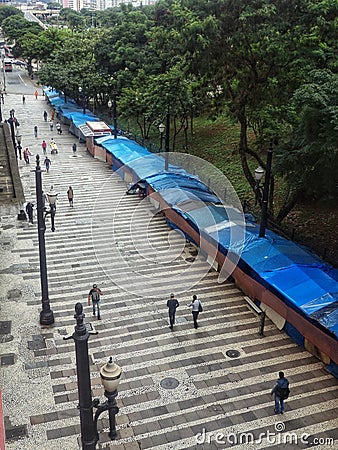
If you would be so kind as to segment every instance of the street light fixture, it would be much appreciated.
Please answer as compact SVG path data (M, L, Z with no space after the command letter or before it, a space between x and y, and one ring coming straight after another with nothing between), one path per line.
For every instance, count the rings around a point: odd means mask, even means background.
M110 427L109 436L112 440L116 438L117 434L116 429L116 422L115 418L119 410L116 403L116 398L118 394L117 390L122 372L122 368L115 363L114 364L111 356L109 360L105 365L101 367L100 372L101 382L105 390L104 394L107 399L104 403L98 404L97 409L94 420L95 427L97 434L97 441L99 438L97 428L97 422L100 415L103 411L108 411L109 415L109 425ZM97 398L94 402L97 404Z
M53 312L50 307L50 303L48 289L48 287L46 253L45 240L45 232L46 228L45 221L46 215L50 212L52 219L52 231L56 230L54 226L55 204L54 197L51 195L50 210L46 213L44 206L44 203L42 187L42 171L40 165L40 158L38 154L36 157L36 167L35 171L36 187L37 210L38 232L39 251L40 271L40 275L42 299L41 301L42 305L42 311L40 311L40 325L50 325L54 323L54 317Z
M21 145L22 136L18 133L17 132L16 138L17 144L20 145Z
M113 103L111 99L109 99L107 105L109 109L109 117L111 120L112 116L112 109Z
M261 205L260 185L260 183L264 174L264 169L260 166L258 166L255 170L255 178L256 182L255 187L256 204L256 206L258 202Z
M14 149L16 150L15 130L14 125L15 121L14 114L13 110L10 111L10 116L7 120L8 124L9 122L10 127L12 140Z
M84 87L80 86L78 88L79 92L82 105L83 110L83 114L86 114L86 107L83 88Z
M117 137L117 111L116 96L117 96L114 92L113 96L113 100L109 99L111 100L108 101L109 113L110 120L113 116L113 124L114 130L113 135L114 133L114 139L118 138Z
M113 117L114 135L114 139L118 138L117 137L117 109L116 98L117 96L115 92L113 95Z
M77 322L74 333L70 336L62 338L65 340L73 339L75 343L77 375L78 392L80 415L82 450L95 450L99 437L97 426L98 419L102 412L109 411L109 417L110 429L109 436L114 440L116 436L116 430L115 417L118 412L118 408L116 404L117 391L122 371L118 365L112 362L112 357L100 370L101 381L105 390L104 394L108 400L101 404L98 398L92 400L91 389L90 371L88 349L88 340L91 334L98 334L93 329L90 323L85 325L84 321L85 315L83 312L83 307L80 302L75 305L75 313L74 317ZM95 416L93 416L93 408L96 408Z
M162 123L160 123L160 125L158 127L160 134L160 151L162 151L163 145L163 136L165 129L165 125Z
M166 128L165 141L165 171L168 171L169 165L169 158L170 138L170 118L169 105L168 108L166 118L166 125L165 130Z
M45 212L45 217L50 214L51 216L51 231L54 232L55 230L55 223L54 221L56 209L56 202L58 194L54 192L54 188L55 187L51 186L50 190L51 191L45 194L47 202L49 203L50 210Z

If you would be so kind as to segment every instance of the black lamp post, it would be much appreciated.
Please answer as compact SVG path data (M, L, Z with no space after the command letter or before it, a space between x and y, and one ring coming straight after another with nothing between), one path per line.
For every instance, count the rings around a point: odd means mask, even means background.
M18 131L16 135L16 140L18 145L21 145L21 142L22 138L21 133L20 135Z
M268 148L267 157L266 170L263 188L261 209L262 208L261 216L261 220L259 233L259 237L265 237L265 232L267 224L268 208L269 193L270 185L271 173L273 150L272 145L272 141L270 141L269 150ZM262 179L264 171L260 166L255 170L256 188L256 199L257 199L259 188L260 180Z
M162 151L163 145L163 136L165 129L165 125L162 123L160 123L160 125L158 127L160 134L160 151Z
M165 146L165 171L168 171L169 162L169 158L170 138L170 119L169 106L168 109L166 117L166 123Z
M82 86L79 86L78 91L79 89L80 98L83 110L83 114L86 114L86 104L85 100L84 91Z
M117 108L116 99L116 95L114 92L113 97L113 117L114 135L114 139L118 138L117 137Z
M11 135L14 148L15 149L16 149L16 145L15 132L14 124L15 120L11 110L9 119L6 121L9 123L11 131Z
M113 118L113 122L114 132L113 131L114 139L118 138L117 137L117 131L118 133L117 126L117 107L116 98L117 96L114 92L113 96L113 100L109 100L108 103L109 111L109 115L110 119Z
M79 403L80 415L81 438L83 450L95 450L99 437L97 429L97 425L98 419L102 412L109 411L110 430L109 435L113 440L116 436L115 416L118 412L118 408L116 404L117 389L122 371L118 365L113 363L111 358L100 370L101 381L105 389L104 395L107 397L107 401L102 404L99 403L99 399L92 400L91 389L90 371L88 349L88 340L91 334L97 334L89 324L84 324L84 317L83 308L81 303L77 303L75 307L76 314L74 316L77 322L73 335L68 337L64 337L64 340L73 339L75 343ZM93 408L98 409L93 417Z
M39 255L40 267L40 274L42 298L42 310L40 313L40 325L50 325L54 323L54 316L50 306L48 287L46 253L45 242L45 228L46 230L45 219L47 214L51 214L52 222L52 231L55 231L54 223L55 205L57 194L49 194L50 210L51 211L45 212L42 185L42 180L40 162L40 158L38 154L36 157L36 167L35 171L36 185L37 213L38 227Z

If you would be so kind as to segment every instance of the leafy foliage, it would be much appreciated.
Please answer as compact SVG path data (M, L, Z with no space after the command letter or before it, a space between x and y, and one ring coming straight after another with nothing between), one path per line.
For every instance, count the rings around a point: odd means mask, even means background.
M266 150L272 137L277 142L274 173L281 177L286 186L284 204L276 216L280 222L301 197L333 196L335 192L336 179L332 174L336 159L337 80L337 30L338 4L336 0L300 0L293 2L286 0L160 0L152 7L133 8L131 4L104 11L84 11L78 13L66 7L60 11L60 17L69 25L67 30L52 29L38 32L29 28L20 17L3 20L7 35L17 39L19 49L28 60L35 59L44 62L40 74L41 81L62 91L68 96L80 99L79 86L87 102L92 99L104 106L117 93L119 114L135 117L143 137L147 137L169 112L171 119L171 142L173 149L179 136L184 135L184 148L189 149L189 129L192 136L193 118L204 115L215 122L225 114L239 127L238 152L243 172L249 184L254 189L253 167L258 164L264 167ZM26 30L21 38L18 34L19 29ZM315 170L317 180L311 182ZM216 155L221 154L221 144Z

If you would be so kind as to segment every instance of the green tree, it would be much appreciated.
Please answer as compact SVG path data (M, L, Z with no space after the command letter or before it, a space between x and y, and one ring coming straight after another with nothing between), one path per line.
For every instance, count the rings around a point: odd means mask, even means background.
M62 8L60 11L59 15L60 19L65 21L71 30L81 30L85 28L85 20L83 16L79 13L69 8Z
M0 5L0 23L1 27L2 25L3 20L11 16L17 15L23 17L24 15L20 10L12 6Z
M278 223L283 219L299 199L338 199L338 149L337 145L338 139L338 75L328 70L315 70L309 74L307 83L303 84L295 93L292 100L292 105L294 109L292 117L294 124L293 131L289 141L284 144L278 149L276 169L284 178L287 184L287 198L277 217Z

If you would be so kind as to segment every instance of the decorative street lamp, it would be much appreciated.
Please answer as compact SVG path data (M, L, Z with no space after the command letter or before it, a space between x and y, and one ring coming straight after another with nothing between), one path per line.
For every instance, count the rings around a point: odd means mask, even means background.
M54 192L54 187L52 186L51 185L50 192L45 194L46 199L49 204L50 208L50 210L45 212L45 217L50 214L51 216L51 231L54 232L55 230L55 223L54 221L56 209L56 202L58 194Z
M169 105L166 117L166 123L165 146L165 171L168 171L169 162L169 158L170 138L170 118Z
M55 205L56 198L54 194L50 194L50 211L45 212L42 185L42 173L40 165L40 158L38 154L36 157L36 167L35 171L36 185L37 213L38 229L39 254L40 268L41 291L42 295L42 310L40 313L40 325L50 325L54 323L54 316L50 306L48 287L46 253L45 240L45 232L46 228L45 221L46 216L50 213L52 218L52 231L55 231L54 223Z
M97 432L97 423L99 417L102 412L108 411L109 415L109 425L110 427L109 436L112 440L116 438L117 434L116 429L116 422L115 418L119 410L116 403L116 398L118 394L117 390L122 372L122 368L115 363L114 364L111 356L109 360L105 365L101 367L100 372L101 382L105 390L104 394L107 399L104 403L98 404L97 409L94 420L96 432ZM97 433L97 441L99 437ZM97 405L97 398L96 403Z
M90 371L88 349L88 340L91 334L98 334L89 323L85 325L84 320L83 306L80 302L75 305L75 313L74 317L77 322L74 333L70 336L62 338L65 340L73 339L75 343L77 374L78 391L80 415L81 438L83 450L95 450L99 437L97 426L98 419L102 412L109 411L109 416L110 430L109 435L111 439L115 439L117 434L116 429L115 417L118 412L118 408L116 404L117 391L122 371L118 365L112 362L112 357L100 370L101 381L105 390L104 394L108 400L101 404L98 398L92 400L91 389ZM93 417L93 408L98 409Z
M263 187L263 192L261 198L262 199L261 204L262 211L261 214L261 220L259 233L259 237L265 237L265 232L267 224L268 208L269 192L271 176L272 158L273 154L272 141L270 141L269 148L267 154L266 172ZM260 166L255 170L256 188L255 186L256 192L256 203L259 199L259 194L260 182L264 174L264 170Z
M114 138L115 139L116 139L118 130L117 129L117 108L116 99L117 95L115 92L113 95L113 100L109 100L108 103L109 110L109 114L110 120L113 116Z
M17 144L20 145L21 145L22 135L18 132L20 131L17 131L16 138Z
M258 202L261 205L260 185L260 183L264 174L264 169L260 166L258 166L255 170L255 178L256 182L255 186L256 204L256 206Z
M9 122L10 127L12 140L14 148L15 150L16 148L15 130L14 125L15 121L14 114L13 110L10 111L10 116L7 120L8 124Z
M160 134L160 151L162 151L163 145L163 135L165 130L165 126L162 122L158 127Z
M79 92L82 105L83 110L83 114L86 114L86 105L84 96L83 87L81 86L78 87Z

